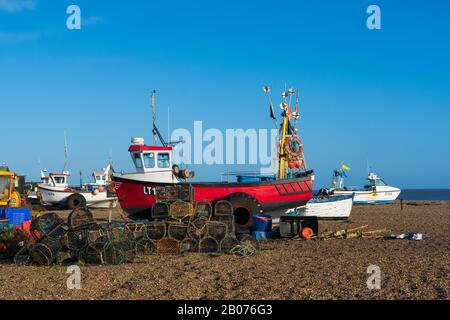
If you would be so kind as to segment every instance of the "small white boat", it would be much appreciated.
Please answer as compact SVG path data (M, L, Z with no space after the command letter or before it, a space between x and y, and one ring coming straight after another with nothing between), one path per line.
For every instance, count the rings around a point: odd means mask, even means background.
M288 215L293 214L300 217L316 217L320 220L344 220L349 218L351 214L352 210L353 202L353 194L349 196L317 196L310 200L305 207L289 210L287 213Z
M42 204L46 206L54 206L72 209L79 207L102 208L113 208L117 206L117 197L108 190L108 186L110 178L111 165L101 173L92 173L95 181L91 183L84 184L79 188L69 186L68 181L70 174L66 171L62 173L53 173L46 176L41 170L41 179L42 183L38 185L38 192L40 196Z
M366 186L362 189L351 187L343 187L343 176L336 176L333 181L334 195L339 196L347 196L355 193L354 200L354 204L386 204L393 203L399 196L401 192L401 189L394 187L390 186L376 175L372 172L370 172L367 179L370 184Z

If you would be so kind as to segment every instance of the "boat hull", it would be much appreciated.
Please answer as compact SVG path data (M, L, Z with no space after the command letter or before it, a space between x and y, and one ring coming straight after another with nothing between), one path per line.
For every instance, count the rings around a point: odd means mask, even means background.
M392 203L400 196L401 190L392 188L394 190L378 191L336 191L333 193L337 196L348 196L355 193L353 204L388 204Z
M106 191L97 193L77 191L69 189L63 189L55 187L47 186L38 186L38 190L41 197L41 201L43 205L52 206L56 206L65 208L67 203L68 198L75 193L82 195L86 200L87 207L94 208L115 208L118 202L116 197L108 197L108 193Z
M193 187L194 191L194 202L207 201L214 202L220 200L227 199L231 194L240 193L248 194L258 201L262 210L266 213L276 217L280 215L288 209L298 207L306 204L313 196L314 175L309 175L295 179L247 183L177 183L177 185L189 185ZM148 176L143 175L142 179L137 179L135 175L131 178L126 175L112 176L115 191L118 197L120 206L131 218L135 219L149 218L151 213L151 208L156 204L155 188L173 185L175 183L161 183L148 181Z

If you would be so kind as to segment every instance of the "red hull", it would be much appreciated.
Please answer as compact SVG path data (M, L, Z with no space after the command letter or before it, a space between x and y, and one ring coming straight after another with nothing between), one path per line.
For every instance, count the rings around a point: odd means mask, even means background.
M225 199L230 195L234 193L245 193L250 195L260 203L263 211L268 214L276 216L289 209L305 205L313 197L313 187L314 179L312 174L300 178L272 181L253 183L190 183L194 188L195 203L204 200L212 202ZM129 179L124 176L114 176L112 179L122 209L130 216L134 218L145 218L150 216L151 209L156 202L153 188L163 186L172 185L164 183L147 182Z

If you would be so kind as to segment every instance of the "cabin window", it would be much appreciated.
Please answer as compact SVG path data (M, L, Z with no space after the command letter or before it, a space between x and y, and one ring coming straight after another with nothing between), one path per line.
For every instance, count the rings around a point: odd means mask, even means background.
M10 182L10 178L5 176L4 177L0 177L0 199L8 199L9 197Z
M146 168L154 168L155 166L155 157L154 153L145 153L144 156L144 163Z
M56 184L64 184L65 182L65 177L54 177L54 180Z
M142 161L139 153L135 153L134 156L134 162L137 169L143 168Z
M376 180L375 185L378 186L387 186L387 185L383 180L379 179L380 180Z
M159 153L158 156L158 167L161 168L170 168L170 157L169 153Z

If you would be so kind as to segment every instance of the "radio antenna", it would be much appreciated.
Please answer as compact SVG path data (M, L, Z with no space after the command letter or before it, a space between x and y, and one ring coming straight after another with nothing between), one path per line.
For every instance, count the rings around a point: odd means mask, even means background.
M64 173L66 169L68 162L68 153L67 138L66 131L64 131L64 147L65 159L63 168L62 172Z
M151 99L151 103L153 119L153 125L152 129L153 133L153 143L155 146L156 142L156 138L157 139L155 130L156 126L156 119L155 104L155 100L156 90L153 90L152 92Z

